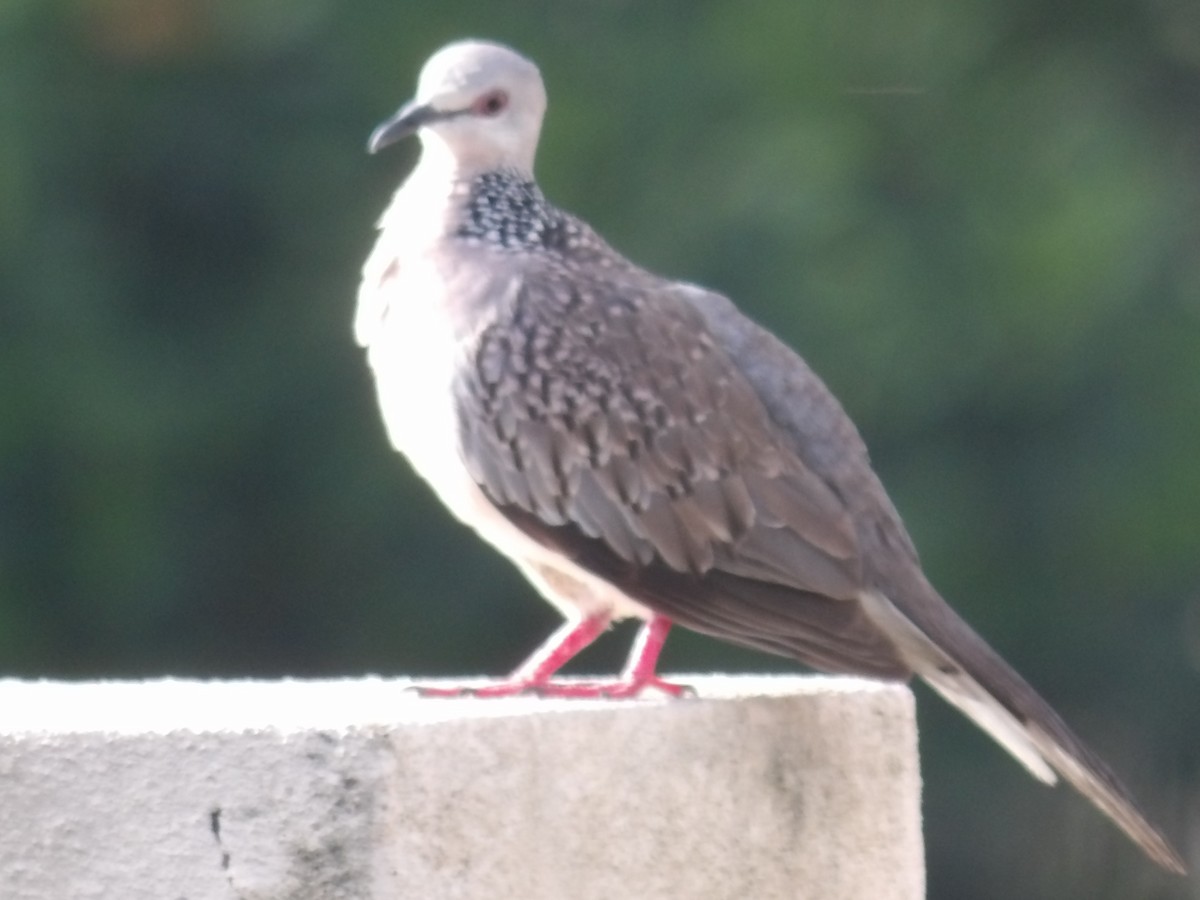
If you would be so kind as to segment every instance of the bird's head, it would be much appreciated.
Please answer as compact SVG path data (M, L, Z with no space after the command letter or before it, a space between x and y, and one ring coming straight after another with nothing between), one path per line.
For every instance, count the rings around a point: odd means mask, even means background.
M435 155L457 172L477 172L508 167L530 175L546 102L545 88L536 65L514 51L496 43L472 40L453 43L442 48L427 61L420 74L416 97L372 133L367 148L373 153L412 134L419 133L425 153Z

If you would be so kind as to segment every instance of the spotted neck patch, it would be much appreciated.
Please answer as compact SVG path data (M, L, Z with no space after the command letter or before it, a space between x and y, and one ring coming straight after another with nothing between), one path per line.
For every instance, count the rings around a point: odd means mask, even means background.
M500 170L479 175L471 182L461 221L455 233L457 237L483 242L507 249L526 251L563 251L577 246L583 233L577 221L549 203L535 183L513 172Z

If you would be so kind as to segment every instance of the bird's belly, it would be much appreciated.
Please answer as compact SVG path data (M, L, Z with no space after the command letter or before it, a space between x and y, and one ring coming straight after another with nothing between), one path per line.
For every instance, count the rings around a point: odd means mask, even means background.
M374 373L381 414L391 442L459 518L470 525L475 504L470 497L470 480L459 453L452 389L458 347L445 320L410 292L396 291L381 311L381 318L374 329L367 356Z
M442 318L401 299L385 310L367 351L374 372L380 409L390 441L458 519L475 530L483 539L513 561L546 598L567 615L601 615L616 619L628 617L650 618L650 611L605 581L584 570L561 555L542 546L510 522L479 488L462 462L452 388L461 349Z

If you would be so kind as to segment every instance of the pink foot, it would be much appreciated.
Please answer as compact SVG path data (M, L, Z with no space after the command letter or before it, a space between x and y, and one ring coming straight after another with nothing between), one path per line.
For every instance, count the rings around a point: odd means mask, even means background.
M438 686L416 686L410 689L422 696L441 698L492 698L522 695L577 698L614 699L634 698L651 689L673 697L696 696L695 688L666 681L656 674L656 663L672 623L664 617L655 616L644 624L635 642L625 672L616 681L554 681L553 677L563 665L593 641L608 625L607 617L599 616L565 623L524 665L504 681L475 687L470 685Z
M625 679L610 682L598 681L549 681L540 685L529 686L530 692L545 697L560 697L606 699L623 699L639 697L646 691L658 691L672 697L695 696L697 692L690 686L671 683L655 675L647 678Z
M414 686L409 689L424 697L439 698L495 698L525 695L552 698L605 699L626 699L638 697L647 691L657 691L672 697L694 697L697 693L693 687L667 681L657 676L646 679L607 682L601 681L561 681L547 680L541 682L514 680L478 686L458 685L444 687L425 685Z
M614 699L634 698L639 696L646 691L658 691L671 697L677 698L697 696L697 692L692 686L669 682L655 675L645 679L619 681L614 683L597 685L598 696Z

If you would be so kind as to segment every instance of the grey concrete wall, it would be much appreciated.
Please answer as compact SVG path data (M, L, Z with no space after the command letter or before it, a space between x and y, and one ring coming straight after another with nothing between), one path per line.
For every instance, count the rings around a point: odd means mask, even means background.
M555 898L790 898L914 900L924 895L918 764L912 697L905 687L846 679L685 676L701 696L684 700L589 701L540 699L432 700L415 697L398 681L63 683L0 682L0 895L7 900L342 900L346 898Z

